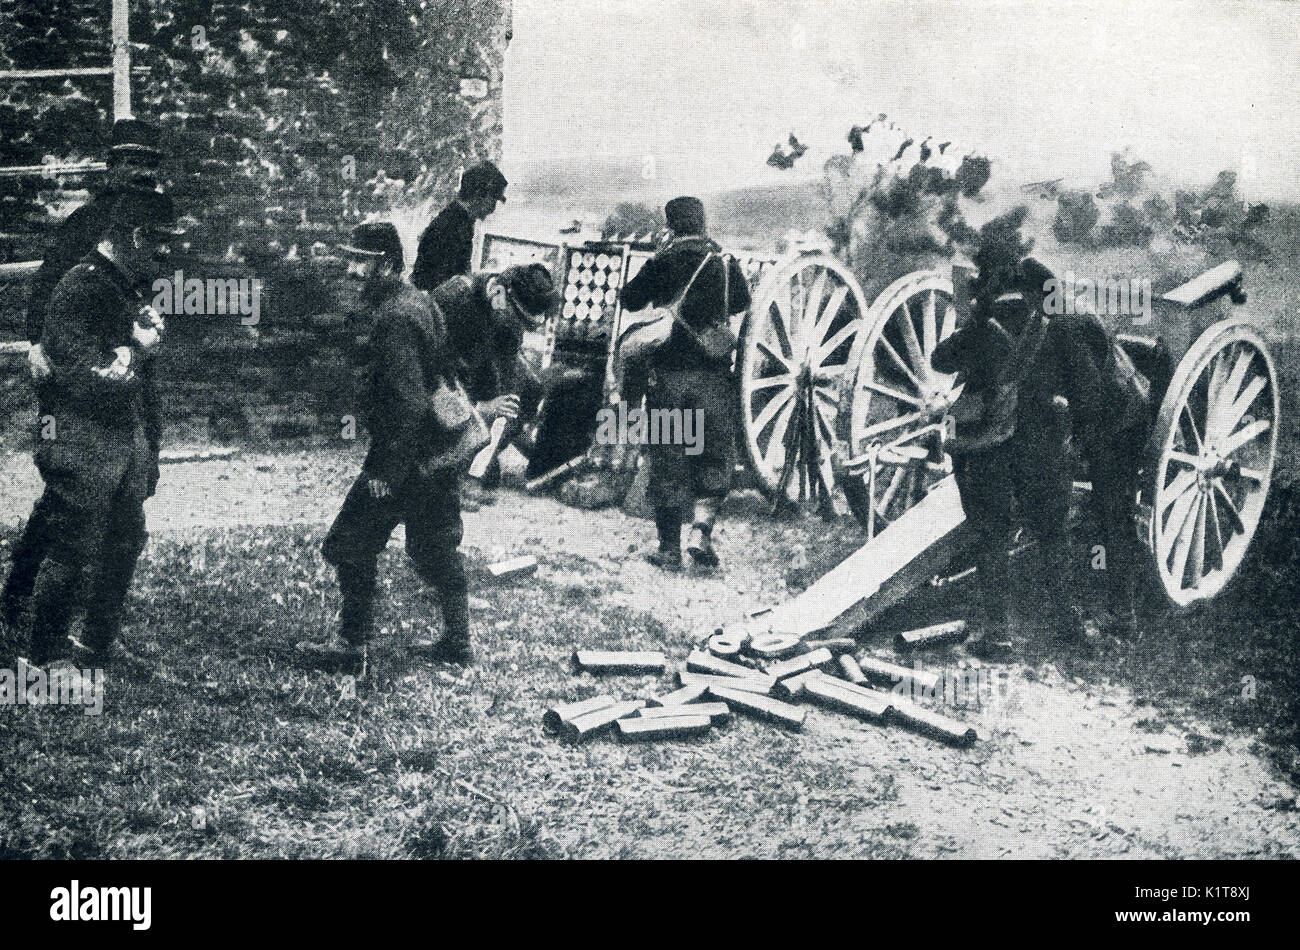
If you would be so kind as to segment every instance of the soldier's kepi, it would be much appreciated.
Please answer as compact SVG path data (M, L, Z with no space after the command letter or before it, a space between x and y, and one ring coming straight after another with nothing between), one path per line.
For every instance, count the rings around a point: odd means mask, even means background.
M301 642L298 649L310 659L343 671L364 673L372 628L377 559L398 523L406 525L406 547L419 577L438 592L443 621L443 636L435 642L415 644L417 650L440 662L472 662L466 577L458 547L463 535L459 495L459 475L486 439L486 430L500 404L471 404L458 375L462 363L452 351L441 310L431 306L430 298L402 281L402 249L396 229L389 223L359 225L344 251L350 256L349 275L360 284L360 303L373 311L368 419L371 443L361 470L324 542L323 555L336 569L342 596L341 628L325 642Z
M35 457L47 488L38 504L46 521L48 546L35 581L30 603L32 658L37 663L67 659L78 645L67 638L72 622L84 607L86 613L82 645L92 666L110 661L120 626L124 600L146 537L143 503L157 487L160 426L151 357L160 341L163 322L154 315L141 319L143 300L140 290L165 266L167 243L176 232L171 200L154 190L124 189L114 201L109 225L97 247L59 281L50 298L40 342L52 367Z

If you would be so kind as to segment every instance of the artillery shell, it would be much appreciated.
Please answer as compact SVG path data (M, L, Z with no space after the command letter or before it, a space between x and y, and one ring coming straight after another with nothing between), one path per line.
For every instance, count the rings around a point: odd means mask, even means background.
M894 638L894 649L900 652L959 642L967 638L966 620L955 620L918 629L897 633Z
M617 735L620 741L645 741L657 739L690 737L708 733L710 729L710 719L705 716L678 715L670 717L637 717L618 720L616 724Z
M802 642L798 636L783 634L763 634L752 638L748 649L752 654L767 659L781 659L791 655L801 648Z
M737 710L758 718L779 724L795 730L801 730L806 718L806 710L769 697L723 687L711 687L710 692Z
M584 715L612 706L617 701L610 695L599 695L590 699L558 705L546 711L543 717L543 725L549 732L559 732L563 723Z
M715 634L708 640L707 648L715 657L724 658L738 655L748 641L747 635L741 634Z
M941 677L937 673L906 668L863 653L857 661L862 673L873 682L886 684L891 686L898 682L906 680L927 691L933 691L938 687Z
M779 681L774 689L775 693L781 698L787 701L793 701L804 695L804 684L808 678L817 675L821 675L821 669L812 669Z
M730 709L722 702L693 703L685 706L663 706L651 708L642 708L638 713L638 717L660 719L686 716L695 717L704 717L715 723L720 723L730 718Z
M707 694L707 687L702 685L696 686L684 686L679 689L659 697L653 697L651 701L652 705L667 707L696 703L705 698Z
M823 648L828 649L833 655L838 656L855 651L859 645L855 639L847 638L838 638L804 641L809 650L814 651Z
M709 654L696 651L689 655L686 662L687 670L698 673L735 677L751 677L757 672L750 668Z
M615 721L632 714L644 706L644 702L639 700L621 702L607 708L591 712L562 724L562 734L571 741L576 742L582 741L610 727Z
M715 687L719 687L751 693L766 694L770 692L776 681L771 677L756 673L746 677L735 677L701 674L684 671L677 674L680 686L706 686L711 694L715 694Z
M868 681L856 659L852 655L846 654L838 657L838 663L844 678L850 682L860 685L864 684Z
M533 573L537 570L538 564L537 559L529 554L512 559L490 565L488 569L492 576L497 579L518 577Z
M766 671L769 675L781 680L791 676L805 672L815 667L820 667L833 661L832 653L826 647L769 665Z
M961 722L906 700L896 700L894 707L895 717L901 722L911 728L963 748L971 745L978 739L977 730Z
M837 710L871 722L886 722L892 714L892 703L886 695L850 685L823 675L810 678L804 683L805 693L829 708Z
M587 672L630 673L642 672L663 673L668 663L664 654L656 652L600 651L574 651L573 662L578 670Z

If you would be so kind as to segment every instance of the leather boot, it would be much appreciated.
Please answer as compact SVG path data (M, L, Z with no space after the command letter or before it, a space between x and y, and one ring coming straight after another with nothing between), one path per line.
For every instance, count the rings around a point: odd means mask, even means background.
M695 502L693 524L687 546L687 550L696 566L710 570L715 569L721 564L713 547L712 534L718 511L718 501L711 499L700 499Z

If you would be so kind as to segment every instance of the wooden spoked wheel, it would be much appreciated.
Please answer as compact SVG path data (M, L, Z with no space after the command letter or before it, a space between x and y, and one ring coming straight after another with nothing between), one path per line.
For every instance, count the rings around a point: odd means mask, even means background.
M1261 335L1243 320L1231 319L1211 326L1199 337L1179 363L1157 418L1138 512L1148 521L1147 538L1159 577L1169 598L1180 607L1217 595L1231 579L1242 562L1259 523L1266 500L1275 460L1280 403L1275 366Z
M817 496L817 487L809 482L818 474L828 492L833 484L832 454L841 381L867 304L859 286L849 269L829 255L811 252L777 264L763 280L741 327L738 361L741 395L742 424L747 461L760 487L770 495L782 494L794 501Z
M920 501L934 483L952 471L945 449L946 416L961 388L953 377L935 372L929 362L938 343L955 332L957 319L951 278L934 270L909 274L887 287L869 309L850 358L852 376L841 403L837 429L847 454L840 475L840 484L855 515L871 537Z

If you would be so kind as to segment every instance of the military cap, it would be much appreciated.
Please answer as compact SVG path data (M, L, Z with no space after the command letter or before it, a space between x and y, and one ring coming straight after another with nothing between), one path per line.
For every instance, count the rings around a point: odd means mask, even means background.
M558 299L550 271L541 263L532 263L524 265L515 265L507 268L500 274L500 279L513 303L527 315L535 317L543 315L554 306Z
M668 227L677 234L703 234L705 230L705 216L703 204L699 199L691 196L681 196L668 201L665 207L665 215Z
M169 196L157 190L134 187L126 187L117 192L114 198L111 215L111 219L115 227L126 229L144 228L159 235L179 235L184 231L176 225L177 217L173 202Z
M350 243L339 246L341 250L353 255L364 257L384 257L390 262L395 270L400 272L404 265L404 257L400 237L395 226L389 222L368 222L356 226L352 231Z
M509 182L494 164L488 160L471 167L464 172L461 179L459 193L462 198L472 198L482 196L493 197L502 202L506 201L505 190Z
M113 125L111 129L109 163L127 160L143 164L156 164L162 159L161 136L158 128L153 124L137 118L118 119Z

